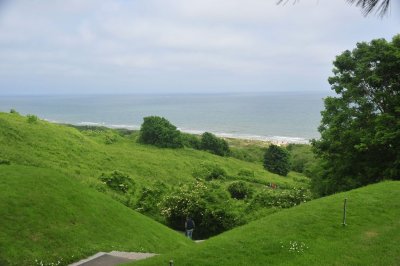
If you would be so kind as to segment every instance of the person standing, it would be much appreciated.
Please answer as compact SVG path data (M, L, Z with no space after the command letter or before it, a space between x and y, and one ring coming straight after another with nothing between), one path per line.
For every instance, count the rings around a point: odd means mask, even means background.
M191 239L192 239L192 235L195 227L195 224L191 217L187 217L185 224L186 236Z

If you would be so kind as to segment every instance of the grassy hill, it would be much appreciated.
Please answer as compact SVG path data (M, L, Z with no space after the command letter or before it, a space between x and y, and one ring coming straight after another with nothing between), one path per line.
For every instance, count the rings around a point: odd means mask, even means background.
M137 209L149 216L178 229L183 223L186 214L180 210L173 218L174 224L161 215L160 201L169 197L192 195L191 186L197 186L199 167L205 164L216 165L227 173L224 178L213 180L202 179L201 192L203 196L193 199L193 208L201 215L205 214L203 224L213 223L214 229L206 228L199 237L213 235L276 211L280 208L264 208L262 197L253 205L250 198L240 200L232 199L226 188L235 181L242 180L254 190L254 198L269 190L266 186L271 182L279 185L278 191L292 191L292 187L308 187L308 180L300 174L290 173L288 177L282 177L265 171L261 163L254 163L229 157L221 157L202 151L187 148L179 149L163 149L137 143L137 132L120 131L103 128L94 128L78 129L70 126L54 124L32 117L27 117L14 113L0 113L0 191L5 192L0 195L0 227L0 265L7 263L18 265L29 265L35 259L53 262L63 258L64 263L92 254L100 250L105 251L113 249L156 252L161 253L190 244L167 228L130 210ZM124 192L114 190L99 179L102 173L117 170L128 175L133 182L132 191Z
M7 159L13 163L55 169L71 176L77 177L88 182L97 180L100 174L105 171L118 170L126 172L133 178L144 184L150 183L157 180L176 185L185 182L190 182L194 180L192 173L202 162L212 162L224 168L230 176L237 177L239 170L248 170L255 174L250 181L262 184L275 183L284 187L299 186L304 186L304 183L295 180L301 180L302 176L295 173L290 173L288 178L284 178L264 170L261 163L251 163L236 159L213 155L207 152L190 149L162 149L147 145L143 145L136 142L137 134L129 135L121 135L114 130L106 130L102 131L97 129L82 131L67 126L54 124L39 120L33 123L27 122L27 117L16 114L0 113L0 159Z
M127 251L143 251L161 253L193 244L172 230L126 207L107 196L83 185L53 170L26 166L0 165L0 265L38 265L41 260L47 265L61 261L63 265L100 251L122 250Z
M400 182L384 182L378 184L312 201L294 208L282 211L222 234L190 248L186 248L151 259L131 265L168 265L168 261L172 258L176 265L400 265ZM347 226L341 226L342 219L343 201L346 197L348 199Z
M14 113L0 113L0 161L5 160L17 165L24 165L56 170L65 175L75 179L111 196L128 206L164 223L165 221L158 204L163 197L167 195L176 194L176 189L186 184L190 185L194 183L199 176L193 173L201 173L205 171L202 167L206 165L215 165L227 172L225 177L210 184L208 193L215 194L218 199L209 199L219 205L217 209L225 209L226 201L236 212L235 216L248 209L248 215L240 215L248 221L267 214L272 210L264 211L257 208L248 208L250 198L245 201L239 201L231 200L227 188L232 182L240 180L244 181L255 190L254 195L265 190L265 186L271 183L277 184L282 190L290 189L294 187L308 187L308 179L302 175L294 172L289 173L288 177L283 177L270 173L264 169L261 162L250 162L230 157L223 157L214 155L207 152L188 148L178 149L161 149L153 146L137 143L138 132L120 131L103 128L91 128L79 129L69 126L50 123L39 119L37 120ZM116 170L122 172L130 177L135 184L133 191L127 194L116 193L99 180L100 175ZM146 201L142 196L147 193ZM241 145L236 142L236 148ZM253 151L246 151L250 155ZM246 221L237 221L238 224ZM155 199L152 195L160 197Z

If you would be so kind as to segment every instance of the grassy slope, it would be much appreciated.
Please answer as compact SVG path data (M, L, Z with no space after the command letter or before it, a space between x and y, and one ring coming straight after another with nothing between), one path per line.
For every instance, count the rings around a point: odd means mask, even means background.
M173 258L177 265L400 265L400 182L385 182L378 184L312 201L294 208L282 211L215 237L188 249L181 249L175 252L141 262L133 265L168 265L169 259ZM290 241L303 242L308 248L303 252L289 252ZM341 225L343 198L348 198L348 215L346 228Z
M127 173L133 178L143 184L156 180L160 180L172 184L183 182L193 181L192 172L203 162L214 162L226 169L229 175L235 176L242 168L255 172L255 177L250 181L265 184L271 182L284 186L304 186L304 184L294 181L302 176L292 172L287 179L264 171L261 163L250 163L235 159L216 156L206 152L189 149L162 149L137 143L128 137L118 137L116 143L108 145L104 144L104 135L91 135L80 132L73 128L40 121L31 124L26 121L26 117L13 114L0 113L0 158L7 159L16 164L30 165L59 170L69 176L74 176L87 181L96 180L103 171L119 170Z
M41 168L11 165L11 166L0 165L0 265L35 265L34 259L54 262L63 258L63 262L69 262L95 253L99 251L120 250L133 251L144 251L162 253L175 248L192 244L183 237L164 226L142 215L135 212L104 195L60 174L55 171Z

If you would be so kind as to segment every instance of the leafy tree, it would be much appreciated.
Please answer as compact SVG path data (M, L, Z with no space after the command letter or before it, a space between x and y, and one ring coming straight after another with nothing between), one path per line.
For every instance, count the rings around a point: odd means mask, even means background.
M368 15L369 14L373 11L375 10L382 16L388 12L390 5L391 0L348 0L346 1L352 4L356 3L356 6L360 6L364 15Z
M373 12L374 10L382 16L384 16L388 11L390 7L391 0L346 0L347 2L351 4L355 4L360 7L365 16ZM290 2L292 0L278 0L278 4ZM293 0L293 3L299 2L301 0Z
M396 35L391 42L381 39L359 43L353 51L346 51L339 55L334 62L333 76L328 79L332 89L337 93L337 97L329 97L325 99L325 109L322 113L322 120L319 129L321 136L320 140L313 140L313 147L322 162L317 176L313 178L313 187L322 195L350 189L387 179L400 179L400 40L400 35Z
M228 155L230 151L228 143L223 139L219 138L213 134L208 132L206 132L202 134L201 141L201 149L209 151L217 155L223 156Z
M264 155L264 167L269 171L280 175L285 176L287 175L290 169L289 156L288 152L284 149L276 145L270 145L267 149Z
M179 148L183 147L182 139L180 131L166 119L162 117L154 116L144 117L144 123L141 125L139 141L146 144L149 144L164 148Z

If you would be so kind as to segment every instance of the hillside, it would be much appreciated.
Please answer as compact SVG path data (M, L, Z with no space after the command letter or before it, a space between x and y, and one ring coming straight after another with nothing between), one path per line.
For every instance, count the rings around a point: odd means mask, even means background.
M81 184L55 171L46 169L33 167L0 165L0 261L0 265L38 265L41 260L47 265L61 261L63 265L95 253L99 251L109 251L113 250L163 253L167 251L192 244L179 234L128 208L104 195Z
M229 212L226 217L230 217L230 222L220 221L216 229L210 233L204 232L199 237L205 237L268 214L276 210L263 210L258 206L250 205L250 197L240 201L230 199L227 189L232 182L243 181L252 189L254 196L265 191L271 182L279 187L279 192L301 187L308 188L308 179L299 173L291 172L286 178L270 173L264 169L261 162L250 162L230 157L217 156L210 153L189 148L175 149L163 149L148 145L144 145L137 142L138 133L136 132L95 127L77 128L70 126L51 123L38 119L29 120L31 116L22 116L16 113L0 113L0 160L8 161L12 164L38 167L56 170L114 198L126 205L145 214L158 221L167 224L161 210L160 201L168 195L174 195L178 193L177 189L189 186L188 190L199 180L205 184L209 189L203 193L215 195L208 200L217 206L206 206L215 218L219 220L217 212L225 212L230 205ZM129 177L133 184L129 193L121 193L110 188L99 179L103 173L109 174L116 170ZM214 171L221 172L222 176L217 175L218 181L213 177L212 183L203 175ZM241 151L251 155L252 149ZM256 150L254 155L258 154L261 150ZM181 229L178 224L173 228ZM240 145L236 144L236 149L240 149Z
M302 205L276 213L259 220L217 236L195 246L144 261L135 263L130 265L168 265L168 261L172 258L177 265L400 265L400 182L391 181L377 184L347 192L312 201ZM347 226L342 226L343 199L348 198Z
M0 232L0 262L20 265L29 264L33 258L51 263L63 257L65 263L97 252L114 249L162 253L189 244L169 229L156 223L154 219L177 230L182 230L185 217L190 212L200 227L195 233L195 238L209 237L280 210L279 206L270 206L265 198L285 199L290 206L304 201L299 193L307 190L309 180L302 175L292 172L286 178L265 171L261 163L253 163L229 157L220 157L207 152L188 148L176 149L163 149L137 143L137 132L99 128L78 129L71 126L50 123L31 116L22 116L16 113L0 113L0 189L7 192L1 195L1 217L6 217L0 225L5 229ZM232 198L227 188L233 183L252 192L241 199ZM131 210L137 210L153 219L146 218ZM219 174L210 178L206 176L215 171ZM273 190L269 187L270 182L279 187ZM108 184L107 177L112 179ZM117 172L122 175L113 176Z
M236 176L240 170L248 170L254 172L254 176L251 181L263 184L271 182L287 187L305 185L295 180L302 177L295 173L291 173L287 179L264 170L261 163L252 163L228 157L220 157L207 152L190 149L162 149L147 145L143 145L136 142L137 135L123 135L114 130L92 130L80 131L69 126L55 124L40 120L34 123L28 123L26 117L15 114L0 113L0 159L6 159L15 164L29 165L55 169L79 178L89 180L96 180L103 171L119 170L129 173L131 177L143 183L150 183L157 180L175 184L183 182L193 181L192 173L202 162L212 162L224 168L230 176Z

